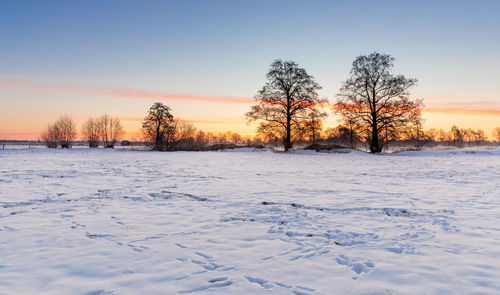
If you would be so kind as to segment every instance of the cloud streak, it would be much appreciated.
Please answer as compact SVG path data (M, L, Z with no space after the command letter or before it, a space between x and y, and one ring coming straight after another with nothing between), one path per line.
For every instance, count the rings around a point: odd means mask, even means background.
M27 89L48 92L60 92L64 93L96 96L100 96L120 98L141 99L176 101L190 101L216 103L225 103L248 104L255 102L253 98L217 96L197 95L181 94L171 94L151 91L147 91L123 88L96 87L79 85L68 83L56 83L38 82L17 78L0 78L0 88L5 89Z
M496 107L494 104L483 102L471 102L467 103L460 104L452 103L448 106L433 107L427 108L423 108L422 111L424 113L451 114L464 115L487 116L500 116L500 107ZM335 105L332 106L332 110L339 110ZM489 104L491 108L483 108Z
M500 116L500 109L481 109L473 108L475 109L459 108L426 108L422 111L425 113L451 114L471 115L478 116Z
M186 101L229 104L251 104L255 103L254 98L217 96L178 94L172 94L124 88L97 87L80 85L68 83L59 83L37 82L19 78L5 77L0 79L0 89L27 89L48 92L59 92L73 94L130 99L144 99L166 101ZM424 113L452 114L473 115L500 116L500 103L493 101L481 101L460 102L452 102L422 109ZM132 121L139 120L130 118ZM437 98L431 99L435 102ZM216 122L221 124L226 122Z

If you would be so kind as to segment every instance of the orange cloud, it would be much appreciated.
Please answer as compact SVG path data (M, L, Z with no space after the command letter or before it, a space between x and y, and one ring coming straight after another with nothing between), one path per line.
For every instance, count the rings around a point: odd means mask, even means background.
M466 103L450 103L449 106L443 107L439 107L423 108L422 112L427 113L450 114L475 115L484 116L500 116L500 107L497 107L493 104L491 108L484 108L485 105L487 105L487 102L470 102ZM343 110L343 108L336 105L332 105L332 110Z
M49 92L62 92L76 94L82 94L96 96L105 96L121 98L132 98L158 100L168 100L191 101L219 103L239 103L248 104L254 102L253 98L234 97L214 96L179 94L171 94L122 88L92 87L66 83L55 83L35 82L17 78L0 78L0 88L9 89L30 89Z
M481 116L500 116L500 109L478 109L456 108L426 108L422 111L428 113L450 114L476 115Z
M240 124L245 121L244 120L240 121L227 121L217 120L219 121L209 120L189 119L181 118L180 120L182 121L191 123L196 124ZM140 117L116 117L121 121L125 121L140 122L144 121L144 118ZM85 118L89 118L91 117L87 117Z

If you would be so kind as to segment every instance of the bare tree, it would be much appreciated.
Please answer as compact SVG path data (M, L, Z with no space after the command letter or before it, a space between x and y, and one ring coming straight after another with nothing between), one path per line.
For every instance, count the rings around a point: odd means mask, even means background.
M304 121L303 125L304 133L308 140L314 142L321 138L322 134L323 126L323 120L328 116L327 113L319 110L313 110L315 111L311 111L308 115L308 118Z
M56 123L60 138L59 143L62 149L63 148L71 148L73 140L75 139L77 134L76 129L76 125L72 118L68 116L62 116Z
M47 147L52 148L56 148L59 146L62 148L71 148L73 140L76 138L76 125L74 121L68 116L62 116L54 123L49 123L47 130L42 133L41 137L44 141Z
M154 150L158 150L163 151L167 149L167 143L170 142L174 135L176 127L175 121L173 116L170 112L171 108L159 102L157 102L150 108L147 115L142 123L142 130L145 141L149 143Z
M500 143L500 127L496 127L495 129L494 127L493 134L493 140L494 140Z
M232 133L231 137L230 138L230 142L235 143L237 144L242 142L243 140L243 138L237 133Z
M466 129L460 129L463 139L464 142L473 142L474 140L474 130L470 128Z
M176 150L189 150L195 148L195 135L196 129L192 123L186 122L176 119L174 125L174 132L171 136L167 137L165 150L173 151Z
M100 131L99 134L105 148L113 148L118 140L120 140L124 134L123 128L120 122L117 118L113 118L106 114L103 114L98 120L98 127Z
M447 132L442 129L439 130L438 140L441 142L446 142L449 147L451 145L452 137L450 132Z
M57 124L55 124L49 123L46 130L41 134L41 137L45 144L48 148L57 148L60 141L60 133Z
M488 140L483 130L481 129L475 129L477 130L473 131L474 142L476 143L476 146L478 146Z
M372 53L368 56L364 55L357 57L352 64L351 75L343 84L338 95L338 100L335 106L336 113L340 115L344 120L356 123L365 137L372 153L379 153L391 141L397 139L407 129L420 124L421 120L421 110L423 106L422 100L409 100L409 89L416 84L417 80L407 78L402 75L393 75L390 70L393 66L394 58L387 54Z
M433 128L424 131L425 136L430 140L433 141L437 141L439 137L439 131L437 129Z
M360 140L357 130L358 130L355 124L353 123L346 122L346 124L339 125L334 128L328 128L325 132L328 140L330 140L335 143L347 146L353 149L355 148Z
M88 142L89 146L89 148L96 148L99 146L100 134L100 125L98 120L94 120L92 117L85 122L84 123L82 127L82 135L84 140Z
M277 60L272 63L269 71L266 76L268 80L264 86L256 96L257 105L252 106L250 111L246 113L248 122L259 121L260 125L257 132L273 137L282 138L285 151L288 151L292 146L292 142L295 135L301 133L301 126L311 112L316 111L318 106L327 102L326 99L319 99L317 91L322 89L308 73L303 68L299 68L297 62Z
M451 128L450 133L451 140L452 140L454 145L460 148L462 148L463 147L464 139L463 131L460 129L455 125L454 124Z
M205 146L209 143L209 139L207 135L204 131L199 130L195 135L195 142L197 146L201 146L199 147Z

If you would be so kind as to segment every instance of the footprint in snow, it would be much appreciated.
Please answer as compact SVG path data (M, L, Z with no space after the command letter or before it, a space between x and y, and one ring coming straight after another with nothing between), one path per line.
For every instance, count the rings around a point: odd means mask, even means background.
M214 283L224 281L228 279L228 277L222 277L218 278L215 278L208 281L210 283Z
M208 260L212 259L213 257L210 256L202 253L200 252L195 252L195 254Z
M313 292L316 290L314 289L302 286L296 286L297 290L298 289L304 290L309 292Z
M316 290L314 289L313 289L301 286L296 286L294 290L292 292L297 295L310 295L309 291L310 292L314 292Z
M133 250L137 252L145 252L143 251L149 249L148 247L144 246L140 245L142 246L136 246L132 244L131 245L130 243L126 245L129 246Z
M74 224L70 227L74 229L80 227L85 228L86 226L87 225L80 224L74 221L72 221L72 224Z
M394 253L399 254L401 254L402 253L404 249L400 247L396 248L386 248L386 250L387 250Z
M202 291L209 289L216 288L220 288L229 286L233 284L233 281L227 280L223 280L225 281L211 283L208 285L200 286L192 289L180 291L179 293L183 294L188 293L192 293Z
M293 286L284 284L284 283L277 282L273 282L278 286L283 288L287 288L289 289L293 288Z
M246 279L250 282L259 284L262 287L266 289L270 289L274 286L268 281L264 279L257 278L249 276L245 276Z
M114 216L110 216L111 219L116 220L116 223L120 225L125 225L125 223L121 221L120 220L119 218Z
M362 263L360 262L356 262L356 260L352 260L346 256L344 255L339 255L336 259L337 263L351 268L351 270L358 274L367 273L373 268L376 266L373 262L366 262Z

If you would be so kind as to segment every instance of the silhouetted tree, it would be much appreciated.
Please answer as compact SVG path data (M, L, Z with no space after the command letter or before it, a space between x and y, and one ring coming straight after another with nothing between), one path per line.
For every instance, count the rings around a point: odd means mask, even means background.
M42 133L41 137L44 141L47 147L52 148L56 148L59 146L62 148L72 148L72 142L76 136L76 125L74 121L68 116L62 116L54 123L49 123L47 130Z
M124 134L123 127L118 119L110 117L108 114L103 114L98 120L99 131L101 139L105 148L114 148L117 141L121 139Z
M45 144L48 148L57 148L60 141L60 132L58 128L57 124L55 124L49 123L46 130L41 134L41 137Z
M416 84L417 80L407 78L402 75L394 75L390 72L394 62L394 58L387 54L372 53L368 56L364 55L357 57L352 64L351 75L343 84L338 95L338 100L335 106L336 113L340 115L345 121L355 122L359 127L359 129L365 136L371 152L376 153L381 152L389 142L396 139L408 128L421 123L422 100L409 100L409 89Z
M470 142L474 141L474 130L473 130L470 128L466 129L460 129L462 136L464 142Z
M174 134L166 142L166 146L165 150L179 150L191 149L195 147L195 135L196 129L192 123L186 122L179 120L175 120L174 127Z
M442 129L439 130L438 140L441 142L446 142L449 147L451 144L452 137L450 132L447 132Z
M454 124L451 128L450 133L451 140L452 140L454 145L460 148L464 147L463 146L464 139L463 132L455 125Z
M495 129L494 127L493 134L493 140L499 142L500 142L500 127L496 127Z
M309 118L305 119L303 124L304 134L308 139L310 141L314 142L319 139L320 139L322 135L323 125L323 120L328 116L327 113L319 110L316 110L309 112L308 117Z
M93 120L95 119L91 118L84 122L84 123L82 127L82 135L84 140L88 142L89 146L89 148L96 148L99 146L100 132L100 125L98 120Z
M437 129L433 128L424 131L425 137L432 141L438 141L439 139L439 131Z
M147 115L142 123L142 129L144 138L147 142L151 144L153 149L158 150L166 150L167 146L166 145L171 139L175 133L176 125L173 115L170 113L171 109L167 106L162 103L157 102L150 108Z
M332 143L340 144L347 146L351 148L355 148L360 139L357 133L357 129L355 123L347 124L346 125L342 124L334 128L328 128L325 132L328 140L332 141Z
M230 141L233 143L241 143L243 140L241 136L237 133L232 133L231 138L230 136Z
M292 139L294 135L301 132L301 126L311 112L317 111L317 107L327 102L326 99L319 99L317 91L322 89L308 73L303 68L299 68L297 62L277 60L272 63L269 71L266 76L268 80L256 96L257 105L252 106L250 111L245 114L249 122L259 121L260 125L257 132L273 137L282 138L285 151L288 151L292 146Z
M477 130L473 130L473 140L476 144L477 146L487 141L487 138L483 130L481 129L475 129Z
M196 142L198 146L206 146L209 142L209 141L208 137L206 133L200 130L196 132L195 137L195 142Z
M76 125L74 121L68 116L62 116L56 123L57 129L59 132L59 143L62 149L63 148L71 148L72 146L72 142L76 137L77 134L76 129Z

